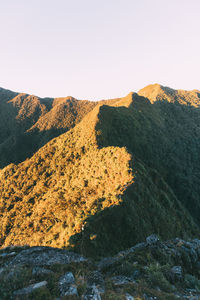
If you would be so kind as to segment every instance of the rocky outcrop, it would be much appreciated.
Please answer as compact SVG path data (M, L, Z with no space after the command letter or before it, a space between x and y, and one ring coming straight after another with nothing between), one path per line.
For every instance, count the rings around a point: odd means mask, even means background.
M43 282L36 283L22 289L15 291L13 294L14 298L16 295L17 297L21 296L28 295L32 294L34 291L42 288L46 286L47 285L47 281L43 281Z
M0 300L13 299L15 300L20 299L69 299L96 300L113 299L125 299L130 300L139 298L145 300L158 299L191 299L195 300L200 299L200 240L196 239L187 241L178 238L162 242L156 235L150 235L145 241L119 253L113 257L103 258L98 262L96 262L79 254L70 251L47 247L8 247L0 250Z
M66 272L59 280L59 285L60 295L63 296L74 295L78 295L77 290L77 288L75 284L75 280L74 276L72 272Z
M64 250L48 247L33 247L22 251L13 258L10 262L10 264L14 264L15 265L19 264L22 265L45 266L49 266L55 264L68 264L74 262L81 262L86 260L87 259L78 254Z

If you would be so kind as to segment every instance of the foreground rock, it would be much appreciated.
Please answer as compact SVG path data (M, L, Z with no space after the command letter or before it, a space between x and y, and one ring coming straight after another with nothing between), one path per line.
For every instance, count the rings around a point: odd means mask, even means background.
M195 300L200 298L200 240L196 239L187 241L178 238L163 242L159 240L157 236L152 235L144 242L136 245L126 250L120 252L113 257L105 257L97 263L78 254L64 250L48 247L16 248L14 252L12 247L0 250L0 300L16 300L21 299L25 300L32 299L36 300L43 299L57 299L64 300L69 299L96 300L117 299L121 300L125 299L129 300L136 299L147 300L156 299L160 300L167 299L191 299Z
M10 261L10 265L22 264L26 265L41 266L45 266L43 265L49 266L55 264L68 264L74 262L82 262L86 260L87 259L78 254L68 251L54 248L46 247L33 247L22 251L17 255L16 254L15 258Z
M73 272L67 272L60 278L59 283L60 295L63 296L74 295L78 295L77 288L75 284L75 279L73 274L71 273Z
M84 300L101 300L101 297L99 291L96 287L95 284L94 286L88 287L85 293L82 298Z
M21 296L30 294L34 291L38 289L40 289L46 286L47 285L47 281L43 281L43 282L36 283L22 289L18 290L13 293L14 296Z
M99 271L93 271L95 272L91 272L88 277L87 282L87 286L90 288L95 286L98 290L100 294L103 294L105 291L105 285L104 281L103 276Z

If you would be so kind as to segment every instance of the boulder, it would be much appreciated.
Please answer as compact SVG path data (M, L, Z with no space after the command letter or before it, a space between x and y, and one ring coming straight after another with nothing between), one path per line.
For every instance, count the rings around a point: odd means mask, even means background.
M105 270L111 266L112 266L120 260L120 258L116 257L106 257L104 258L99 262L97 266L99 268L97 269L103 271Z
M128 284L132 282L132 283L136 283L137 282L133 279L129 277L121 275L117 275L119 276L115 276L111 278L115 286L116 285L124 285Z
M99 292L95 285L91 287L89 287L87 288L85 293L82 297L82 300L101 300L101 297Z
M159 242L159 239L157 235L153 234L149 236L146 238L146 243L149 245L153 245Z
M78 254L69 251L56 248L46 247L34 247L24 250L23 250L12 259L9 264L12 265L16 265L18 264L23 265L44 266L49 266L55 264L68 264L74 262L82 262L87 260L82 256Z
M13 293L14 296L25 295L31 294L34 291L41 288L45 287L47 285L47 281L41 281L43 282L36 283L22 289L18 290Z
M125 294L126 300L134 300L134 297L127 293Z
M32 275L34 276L38 276L50 274L53 274L53 271L43 268L39 267L35 266L37 267L33 267L32 271Z
M90 273L87 280L87 286L89 287L96 286L97 290L98 288L99 293L104 293L105 291L105 286L103 276L99 271L94 271Z
M175 266L171 268L170 273L170 278L172 282L173 283L179 281L181 281L183 278L182 267L180 266Z
M72 272L67 272L62 276L60 277L59 282L60 295L62 296L73 295L78 295L77 288L75 284L75 280L74 276Z
M9 252L11 253L6 253L0 254L0 257L5 258L14 256L18 253L14 252Z

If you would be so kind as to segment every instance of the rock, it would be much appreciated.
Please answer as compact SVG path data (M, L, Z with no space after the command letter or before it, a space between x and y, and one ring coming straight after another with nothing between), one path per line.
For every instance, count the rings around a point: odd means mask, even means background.
M154 234L151 235L146 238L146 241L148 245L152 245L156 244L159 240L158 236Z
M200 248L200 240L199 239L195 239L191 242L197 247L195 248Z
M181 281L183 278L182 267L180 266L175 266L171 268L170 273L170 278L172 282L173 283L177 281Z
M120 258L114 257L108 257L104 258L99 262L97 266L98 268L98 270L104 270L113 265L120 260L118 259Z
M9 263L9 265L18 265L16 264L25 265L41 266L44 265L49 266L55 264L68 264L72 262L82 262L87 260L82 256L78 254L69 251L56 248L46 247L33 247L25 250L23 250L12 259Z
M131 278L136 279L140 276L140 271L138 270L134 270L131 276Z
M143 294L144 299L147 300L154 300L159 299L155 296L151 297L153 296L150 296L146 295L148 294Z
M198 256L194 248L191 248L190 253L191 259L193 263L196 263L198 260Z
M97 286L91 286L93 287L88 287L86 290L85 294L82 296L82 300L101 300L101 297L99 292L97 288L95 287Z
M123 285L128 284L132 282L132 283L136 283L134 279L121 275L117 276L115 276L111 278L115 286L116 285Z
M67 287L66 285L65 292L64 290L61 294L61 296L70 296L74 295L78 296L78 294L77 287L74 285L70 285Z
M14 252L9 252L11 253L4 253L0 255L0 257L5 258L14 256L18 253Z
M0 268L0 274L4 272L5 269L4 268Z
M39 276L49 274L53 274L53 271L43 268L39 267L38 267L37 266L33 268L32 271L32 275L35 276Z
M135 250L143 249L145 248L147 244L144 242L140 243L139 243L132 247L126 250L122 251L120 251L117 255L118 258L122 258L130 254L135 252Z
M14 296L23 295L31 294L31 293L37 289L45 287L47 285L47 281L44 281L34 284L31 285L22 289L18 290L13 293Z
M73 272L66 272L59 280L59 284L60 294L61 296L74 295L78 295L77 288L75 284L75 279L73 274L71 273Z
M59 283L61 285L67 284L71 284L75 283L75 279L73 274L72 272L68 272L66 273L60 278Z
M95 272L91 272L88 277L87 282L87 286L89 287L96 286L96 287L98 290L100 294L105 292L105 287L104 280L102 274L98 271L93 271Z
M134 300L134 297L127 293L125 294L126 300Z
M140 243L139 243L135 245L135 246L131 248L132 250L133 253L133 250L144 249L146 247L146 243L144 242ZM131 253L131 252L130 251L130 253Z
M196 268L196 269L200 270L200 261L198 261L195 266Z
M20 251L31 247L27 245L23 245L25 246L8 246L0 249L0 253L3 252L3 253L11 251L13 252L14 251Z
M179 238L174 238L176 239L172 240L176 245L177 246L182 246L183 245L185 241L184 240Z
M114 257L106 257L101 260L98 264L98 266L97 264L98 270L104 271L111 266L112 266L116 263L120 262L123 259L130 254L135 252L135 250L144 249L146 247L146 243L142 242L144 243L139 243L132 247L126 250L122 251L121 251Z
M9 281L14 281L18 278L21 278L22 274L23 274L27 271L27 267L24 267L19 265L15 266L15 265L11 267L6 267L5 270L7 272L4 272L4 279L5 279Z

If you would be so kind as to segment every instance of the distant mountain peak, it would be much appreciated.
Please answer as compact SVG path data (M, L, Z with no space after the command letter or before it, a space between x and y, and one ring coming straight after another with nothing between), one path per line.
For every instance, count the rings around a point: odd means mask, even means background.
M169 94L173 95L172 94L176 91L168 87L165 87L161 85L156 83L157 84L151 84L147 86L140 90L139 90L138 94L147 98L153 103L158 100L162 97L167 95Z
M140 90L139 89L138 95L145 97L149 99L151 103L153 103L157 101L165 101L173 103L178 102L179 104L186 105L190 105L195 107L199 107L200 105L200 93L198 90L194 90L190 91L179 89L178 90L168 87L155 83L157 84L152 84L147 86Z

